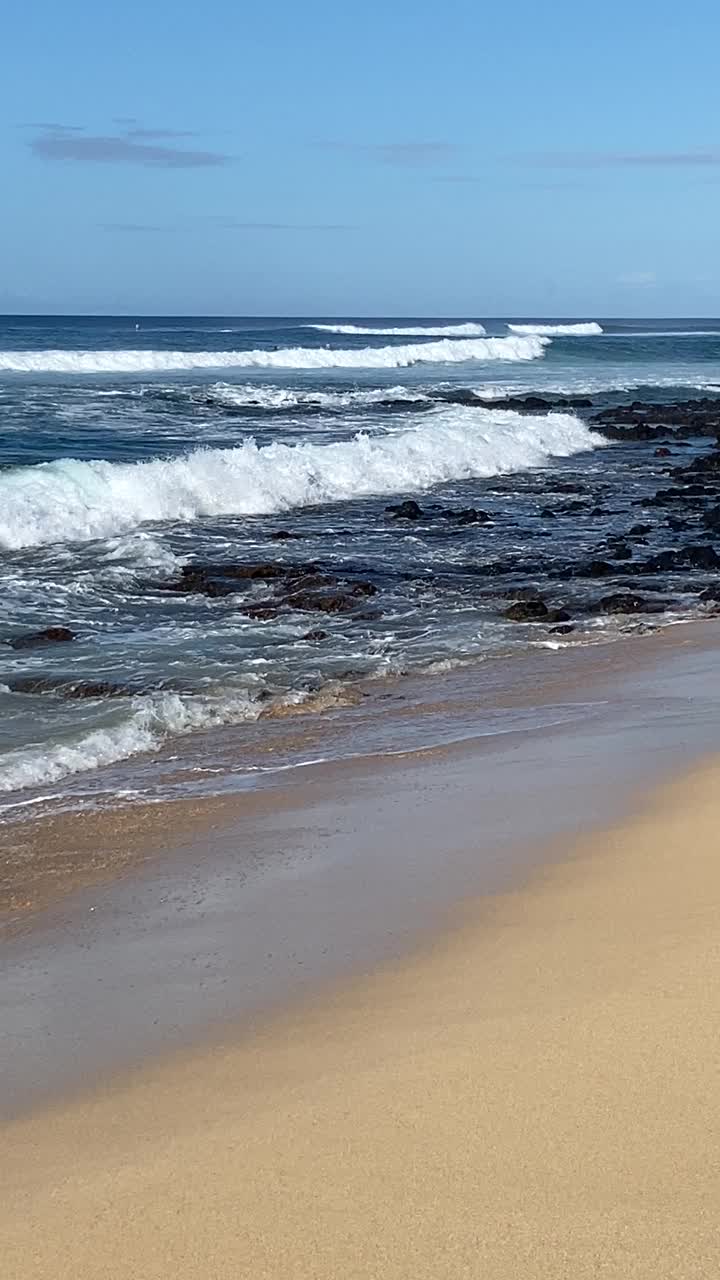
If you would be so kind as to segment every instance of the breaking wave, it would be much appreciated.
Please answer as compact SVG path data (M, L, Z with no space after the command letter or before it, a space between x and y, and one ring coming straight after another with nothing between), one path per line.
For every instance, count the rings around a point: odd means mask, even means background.
M270 444L259 448L251 438L237 448L197 450L181 458L125 463L66 459L0 472L0 547L10 549L62 541L84 541L115 536L148 522L188 522L207 516L265 514L372 495L421 490L449 480L486 477L541 465L551 456L568 456L602 442L575 415L562 413L534 416L465 406L432 410L400 429L328 443Z
M346 391L316 391L260 385L216 383L202 391L202 399L207 403L227 408L281 410L309 409L341 410L386 405L391 403L415 405L427 402L432 398L433 392L399 385L389 387L363 390L353 389Z
M166 692L156 695L148 694L134 698L129 711L115 722L79 735L76 739L49 745L34 745L13 750L0 757L0 792L9 792L56 781L71 774L93 770L140 754L157 750L166 739L199 730L257 719L263 707L246 693L234 693L213 697L205 695L185 696Z
M523 336L543 336L547 337L560 336L595 336L603 334L603 328L596 322L559 324L508 324L508 328L512 333Z
M209 368L288 368L303 369L352 368L399 368L421 363L452 363L489 360L526 361L541 357L549 339L542 336L511 336L497 338L447 339L431 342L374 348L340 349L302 347L270 350L196 352L143 350L89 351L56 350L0 352L0 372L47 374L113 374L167 372Z
M379 327L350 324L311 324L306 327L319 331L328 332L342 335L416 337L483 337L486 333L485 327L481 324L472 321L459 324L428 326Z

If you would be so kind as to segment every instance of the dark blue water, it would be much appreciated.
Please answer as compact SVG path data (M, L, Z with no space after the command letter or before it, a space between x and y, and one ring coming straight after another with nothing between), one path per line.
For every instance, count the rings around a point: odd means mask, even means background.
M720 321L603 321L583 331L562 331L562 322L533 322L478 319L269 319L206 317L0 317L0 569L5 641L51 625L72 629L73 642L0 652L0 790L33 798L81 776L86 790L115 762L136 760L144 768L155 753L214 727L259 722L270 713L341 705L369 682L547 644L585 643L623 628L592 613L592 587L553 575L568 551L589 555L632 520L632 504L658 480L645 450L611 450L588 429L587 413L570 407L524 415L487 404L509 395L591 396L594 409L636 398L670 400L720 392ZM231 594L174 591L188 565L268 563L305 570L306 593L279 589L271 576L239 581ZM582 614L582 623L566 639L504 619L505 593L528 583L552 583L553 604ZM423 504L422 520L394 521L384 508L409 496ZM350 598L337 613L315 608L317 593L332 591L331 577ZM675 616L690 616L697 603L679 588ZM482 509L491 519L471 524L455 519L466 508ZM94 697L67 697L72 683L98 686ZM571 510L573 485L582 510ZM540 517L550 503L556 520Z

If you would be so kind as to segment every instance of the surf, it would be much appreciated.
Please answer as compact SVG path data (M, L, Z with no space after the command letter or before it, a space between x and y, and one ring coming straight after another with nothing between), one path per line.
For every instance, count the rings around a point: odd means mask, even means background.
M552 456L568 456L599 444L602 440L573 414L555 413L538 416L463 406L431 410L399 430L357 434L349 439L326 444L276 442L259 447L252 438L235 448L196 450L182 457L125 463L64 459L0 473L0 548L12 549L58 542L79 542L112 537L149 522L187 522L220 515L260 515L381 494L417 491L451 480L487 477L542 465Z
M0 351L0 372L24 374L135 374L221 368L334 369L386 369L406 367L422 363L453 363L475 361L529 361L541 358L549 339L542 336L510 336L497 338L449 339L404 345L351 349L320 347L300 347L275 350L256 349L245 351L201 351L119 350L84 351L62 350Z

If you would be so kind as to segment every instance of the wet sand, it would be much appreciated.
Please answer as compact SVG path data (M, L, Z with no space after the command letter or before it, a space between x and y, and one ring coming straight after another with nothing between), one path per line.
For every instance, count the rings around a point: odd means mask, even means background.
M714 764L649 796L637 816L558 852L573 856L533 874L527 886L469 903L439 941L271 1022L253 1036L164 1061L63 1105L39 1111L5 1128L0 1223L4 1274L11 1280L159 1280L170 1275L219 1280L335 1280L340 1276L412 1280L540 1278L544 1280L706 1280L720 1269L720 1133L717 1062L720 942L720 765Z
M394 766L393 760L450 748L502 753L505 740L517 741L566 731L569 735L591 723L598 710L641 692L659 668L668 666L667 706L679 700L672 682L677 667L681 700L692 661L701 663L715 652L720 624L711 618L704 622L664 627L652 635L633 634L605 644L538 649L429 676L369 682L358 706L319 714L296 713L279 721L271 717L253 725L198 734L174 742L148 759L148 788L128 796L125 765L100 770L104 790L86 795L82 775L68 779L59 795L44 798L18 793L0 806L0 935L34 924L42 911L84 886L100 886L127 872L136 872L155 858L234 830L257 815L298 806L298 796L320 776L338 777L340 787L354 771ZM692 728L693 750L720 747L709 733L697 743L697 727ZM710 686L705 698L715 698Z
M4 943L0 979L0 1116L10 1117L69 1093L81 1094L111 1076L156 1057L249 1030L277 1009L396 959L445 926L458 902L517 885L577 835L621 817L636 802L637 792L720 747L720 691L715 693L716 651L679 629L680 643L632 646L633 664L617 664L592 688L565 683L542 691L540 717L526 721L524 704L483 737L484 720L467 717L475 736L424 752L371 758L289 772L283 786L228 799L221 821L184 829L176 809L169 852L64 897ZM66 814L55 834L73 836L73 823ZM457 701L444 701L445 713L457 721ZM142 822L130 831L142 853ZM102 823L86 829L101 839Z

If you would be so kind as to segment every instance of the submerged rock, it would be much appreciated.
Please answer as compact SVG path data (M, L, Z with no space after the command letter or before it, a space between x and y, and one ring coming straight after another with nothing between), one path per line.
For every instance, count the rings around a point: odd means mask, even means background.
M492 517L488 512L474 508L459 509L461 510L445 509L441 510L439 514L445 519L461 526L465 526L475 524L486 524L492 522Z
M650 573L663 573L683 569L711 570L720 568L720 557L710 545L692 544L676 550L666 550L635 566L637 572Z
M399 504L391 505L385 508L386 512L391 515L395 519L405 519L413 521L421 520L424 514L421 508L417 502L413 500L408 500Z
M604 560L595 559L581 563L574 571L574 575L578 577L583 577L596 578L617 575L620 571L617 564L613 565Z
M42 630L12 638L8 642L11 648L19 650L51 644L71 642L77 638L76 633L68 628L60 626L52 626Z
M616 593L603 597L598 603L597 610L602 613L609 614L628 614L657 611L657 606L650 605L644 597L631 593Z
M608 549L608 555L615 560L628 560L633 558L633 549L626 543L621 541L611 545Z
M85 681L64 677L34 676L11 676L3 682L14 692L28 694L54 694L70 700L132 697L149 690L109 681Z
M541 597L517 601L505 610L504 617L510 621L522 622L545 621L549 619L549 609Z
M706 528L714 532L720 532L720 506L716 506L705 511L702 517L702 522Z

